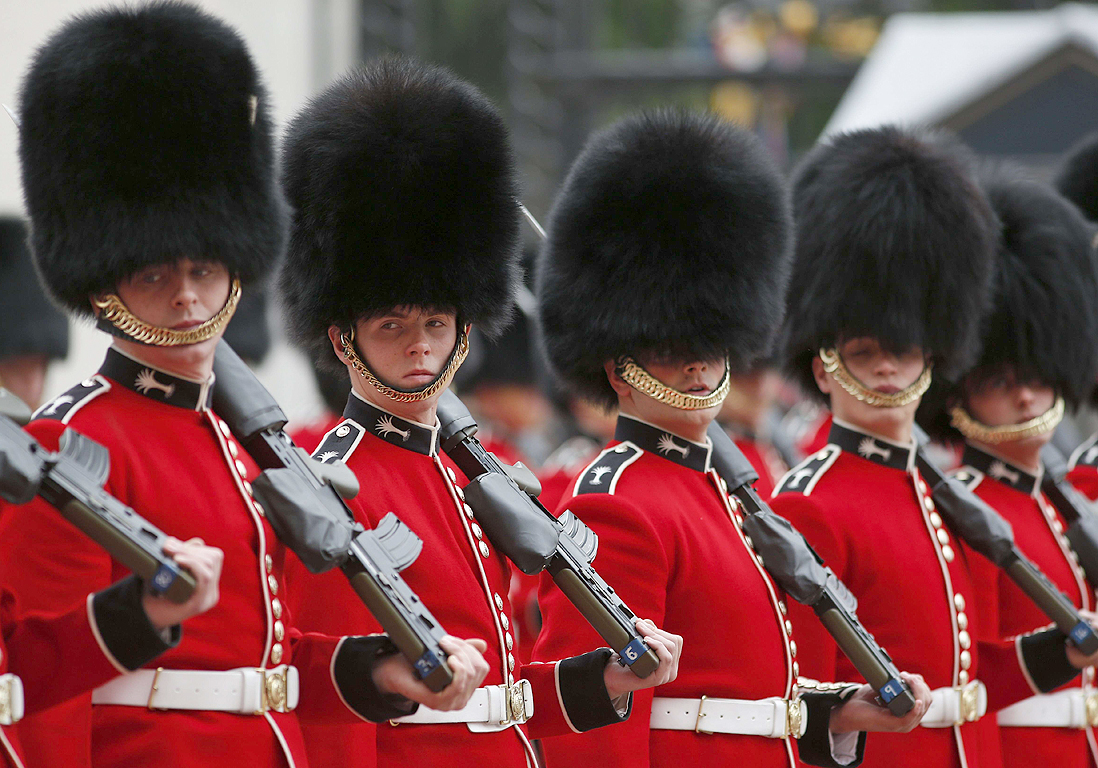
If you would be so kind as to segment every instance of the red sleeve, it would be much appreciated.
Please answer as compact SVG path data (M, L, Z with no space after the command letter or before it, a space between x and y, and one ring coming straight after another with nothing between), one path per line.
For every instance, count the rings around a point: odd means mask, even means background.
M844 540L829 522L829 518L810 497L791 492L780 494L769 502L774 512L789 520L840 579L844 580L848 551ZM799 675L819 681L833 681L837 679L837 662L841 651L811 608L788 598L788 609L797 639Z
M1098 468L1088 465L1076 465L1067 475L1068 481L1078 490L1088 498L1093 501L1098 500Z
M599 535L599 548L594 565L604 579L616 589L623 600L639 617L650 619L659 626L663 625L668 581L672 566L661 536L644 513L630 503L612 495L592 494L573 498L566 506ZM543 745L549 766L644 765L649 764L648 735L653 690L648 689L634 693L632 711L628 721L580 735L569 735L546 740ZM543 626L534 650L534 660L557 659L586 651L605 644L580 613L555 586L547 575L543 575L539 596L543 617Z

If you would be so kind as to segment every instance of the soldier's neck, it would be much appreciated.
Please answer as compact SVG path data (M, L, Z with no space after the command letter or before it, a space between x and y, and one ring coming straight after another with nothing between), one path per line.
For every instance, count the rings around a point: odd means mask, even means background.
M684 439L697 443L705 443L707 438L707 430L715 415L715 409L709 409L705 412L697 411L683 411L665 405L656 409L649 408L641 412L630 399L619 398L619 413L630 416Z
M142 344L124 339L114 338L111 345L127 356L139 362L166 373L196 382L206 382L212 374L216 345L219 337L196 344L170 347L161 347Z
M367 402L385 411L405 420L426 426L432 427L436 424L437 418L436 412L438 399L442 394L435 395L425 400L405 403L395 401L379 392L358 375L352 375L352 389L360 397Z
M996 444L990 444L975 440L968 440L972 445L985 453L1002 458L1011 464L1035 475L1039 473L1041 464L1040 457L1041 444L1034 444L1034 440L1008 441Z

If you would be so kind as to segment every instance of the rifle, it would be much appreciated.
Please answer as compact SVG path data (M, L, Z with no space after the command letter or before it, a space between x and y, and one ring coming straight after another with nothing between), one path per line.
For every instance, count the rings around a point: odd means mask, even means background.
M633 626L636 616L591 565L598 547L598 536L567 510L558 520L535 498L540 489L526 467L505 467L483 447L476 435L478 427L468 410L456 395L448 390L440 398L437 406L442 450L454 461L470 481L464 490L466 500L489 540L524 573L531 575L547 570L559 588L618 655L621 662L640 678L645 678L659 666L659 660Z
M1090 584L1098 584L1098 518L1091 503L1066 480L1068 469L1066 460L1056 447L1049 443L1041 449L1041 458L1044 468L1041 488L1046 496L1065 519L1068 524L1065 534L1071 544Z
M23 414L5 404L0 407L0 498L17 505L26 503L38 496L57 509L63 517L82 531L143 580L147 591L176 603L186 603L196 588L194 577L163 551L164 533L103 489L110 471L110 454L102 445L69 428L60 436L58 453L48 452L6 413L13 412L22 419ZM0 388L0 405L6 401L3 395L14 396Z
M926 457L923 447L930 438L917 424L914 429L917 444L916 463L919 471L931 487L931 495L940 513L946 518L954 532L970 546L1004 571L1059 629L1067 635L1080 651L1089 656L1098 651L1098 635L1070 601L1016 546L1010 525L991 507L961 482L946 475Z
M293 443L283 428L288 420L272 396L226 342L220 341L215 354L214 371L218 383L213 396L214 410L263 470L252 484L253 495L260 501L275 532L311 572L318 574L339 566L357 594L430 690L440 692L452 682L452 672L438 641L446 634L436 619L399 574L419 556L423 542L391 512L371 531L354 521L354 516L343 499L356 496L359 484L351 471L343 464L320 464Z
M784 591L800 603L811 607L839 647L878 694L879 698L895 716L902 717L912 709L916 700L889 655L861 623L856 614L857 600L794 527L786 520L778 515L758 496L752 485L759 477L750 463L723 429L714 421L707 432L713 446L711 460L714 468L727 485L730 493L746 513L742 524L763 562L763 566Z

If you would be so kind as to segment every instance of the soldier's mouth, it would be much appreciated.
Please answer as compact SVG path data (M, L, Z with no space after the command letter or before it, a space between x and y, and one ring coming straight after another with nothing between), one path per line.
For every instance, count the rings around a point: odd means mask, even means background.
M875 388L874 391L883 394L893 394L901 391L901 388L894 385L882 385Z

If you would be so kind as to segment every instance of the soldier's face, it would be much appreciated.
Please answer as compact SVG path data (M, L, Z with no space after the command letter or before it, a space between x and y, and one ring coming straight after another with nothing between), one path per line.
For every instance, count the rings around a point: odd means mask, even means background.
M994 427L1023 423L1039 416L1051 408L1055 400L1055 389L1038 381L1020 381L1011 368L1005 368L971 383L966 382L964 404L970 415L983 424ZM1009 442L1038 449L1050 440L1052 431L1043 434Z
M721 405L699 410L683 410L660 402L632 388L613 373L613 364L608 362L607 369L612 385L619 396L619 402L622 412L635 416L691 440L702 441L706 429L720 410ZM637 362L654 377L662 383L676 390L701 397L711 394L720 383L725 371L725 360L703 361L678 361L638 355Z

